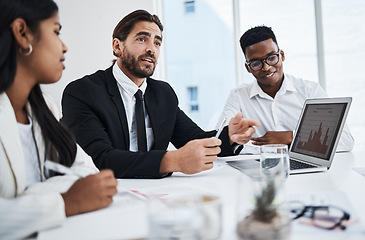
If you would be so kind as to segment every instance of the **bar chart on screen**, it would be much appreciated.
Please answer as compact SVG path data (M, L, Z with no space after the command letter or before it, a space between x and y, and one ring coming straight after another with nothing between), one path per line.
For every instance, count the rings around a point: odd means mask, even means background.
M324 130L323 132L322 126L322 122L321 122L318 128L318 130L314 131L315 130L311 130L308 138L307 141L300 141L298 144L300 149L318 152L319 153L324 154L327 152L328 146L328 139L329 129L328 127L325 131L324 138L323 136Z
M303 153L315 153L319 157L323 157L327 155L330 150L330 146L333 142L333 140L336 135L336 130L339 123L340 125L340 118L341 114L337 114L343 110L343 106L339 105L334 105L328 106L319 104L317 105L310 106L305 110L307 111L301 125L298 130L299 137L299 141L295 143L298 150Z

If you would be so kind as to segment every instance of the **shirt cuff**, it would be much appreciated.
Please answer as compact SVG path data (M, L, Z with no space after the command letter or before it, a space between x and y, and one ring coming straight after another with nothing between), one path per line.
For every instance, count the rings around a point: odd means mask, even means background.
M232 146L231 145L234 154L237 155L241 152L244 146L236 143L233 143Z

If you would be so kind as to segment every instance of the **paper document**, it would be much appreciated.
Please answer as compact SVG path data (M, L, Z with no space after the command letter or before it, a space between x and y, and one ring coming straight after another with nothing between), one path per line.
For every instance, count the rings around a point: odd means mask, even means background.
M118 194L113 198L114 202L109 207L96 211L78 215L72 217L68 217L66 222L62 226L39 232L37 240L58 239L62 240L67 239L89 240L98 239L141 239L147 236L148 228L146 210L146 204L142 201L138 201L134 196L127 194Z
M365 177L365 168L353 168L353 170L354 170L360 174Z

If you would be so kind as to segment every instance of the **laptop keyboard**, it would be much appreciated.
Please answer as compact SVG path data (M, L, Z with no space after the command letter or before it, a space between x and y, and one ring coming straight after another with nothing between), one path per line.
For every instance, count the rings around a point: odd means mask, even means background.
M309 168L313 168L317 166L312 165L302 162L298 161L294 159L290 159L290 170L301 169Z

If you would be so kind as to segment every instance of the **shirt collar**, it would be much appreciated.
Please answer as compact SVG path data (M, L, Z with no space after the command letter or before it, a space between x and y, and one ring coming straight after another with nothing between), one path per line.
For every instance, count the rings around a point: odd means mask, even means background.
M258 84L257 80L255 79L252 84L251 87L250 94L250 98L252 98L257 95L261 97L266 98L267 94L264 92L263 91L259 85Z
M287 91L298 92L293 84L293 81L290 81L290 77L286 74L284 74L284 77L282 85L278 92L280 94L282 94L286 92ZM252 98L257 95L258 95L261 97L265 98L268 96L261 88L258 84L257 80L256 80L252 83L250 93L250 98Z
M282 89L284 92L288 91L297 92L297 90L294 85L293 81L291 81L291 77L289 75L285 74L284 75L284 79L283 84L280 90Z
M113 74L119 86L131 97L133 97L135 93L139 90L141 90L143 95L144 95L145 92L147 87L147 82L145 78L141 86L139 88L132 80L127 77L119 67L117 63L115 63L113 67Z

